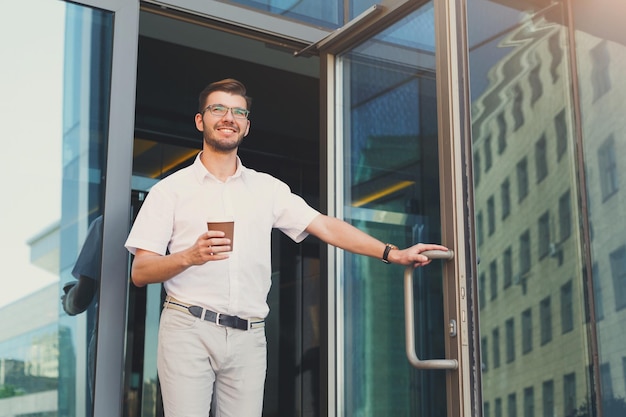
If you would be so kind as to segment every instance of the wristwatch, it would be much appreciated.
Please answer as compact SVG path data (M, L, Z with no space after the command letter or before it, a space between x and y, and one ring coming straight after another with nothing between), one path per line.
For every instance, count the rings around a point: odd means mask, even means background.
M398 249L398 247L392 244L388 243L387 242L381 259L383 263L389 264L390 262L388 259L389 252L393 249Z

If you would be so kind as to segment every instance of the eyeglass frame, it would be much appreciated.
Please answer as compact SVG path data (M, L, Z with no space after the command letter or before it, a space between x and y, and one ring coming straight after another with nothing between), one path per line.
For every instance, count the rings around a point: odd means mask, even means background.
M223 117L230 111L233 117L233 118L241 120L247 120L250 114L250 110L240 107L229 107L218 103L209 105L204 109L203 108L202 115L208 110L213 116L218 117ZM222 115L216 114L212 111L216 107L220 107L227 110ZM240 111L244 114L238 116L234 111Z

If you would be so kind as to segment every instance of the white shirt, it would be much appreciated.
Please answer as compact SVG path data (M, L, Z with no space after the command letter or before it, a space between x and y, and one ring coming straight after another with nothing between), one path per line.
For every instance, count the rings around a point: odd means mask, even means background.
M201 162L199 154L193 164L165 178L152 187L138 214L125 245L132 254L139 248L163 255L184 250L193 245L201 234L207 231L207 218L231 216L235 221L232 253L228 259L208 262L202 265L191 267L163 283L167 294L187 303L201 306L216 312L239 316L243 318L264 317L270 312L266 301L271 283L271 230L276 227L296 242L300 242L308 235L305 229L320 212L311 207L300 197L292 193L287 185L274 177L244 167L238 157L236 173L223 182L209 173Z

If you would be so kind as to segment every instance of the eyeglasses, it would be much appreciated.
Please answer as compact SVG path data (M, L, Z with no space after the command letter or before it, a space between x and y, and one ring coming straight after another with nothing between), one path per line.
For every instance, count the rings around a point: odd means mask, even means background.
M208 110L212 115L218 117L222 117L226 115L229 110L231 111L233 117L237 119L247 119L250 111L246 109L238 107L228 107L221 104L213 104L208 106L204 109L203 113Z

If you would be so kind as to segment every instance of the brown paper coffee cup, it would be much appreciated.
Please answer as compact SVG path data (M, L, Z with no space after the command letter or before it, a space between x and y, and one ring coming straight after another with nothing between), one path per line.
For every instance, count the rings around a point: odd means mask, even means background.
M232 252L234 245L234 221L230 220L214 220L212 219L207 221L207 229L211 231L222 231L225 233L225 237L231 240L230 244Z

